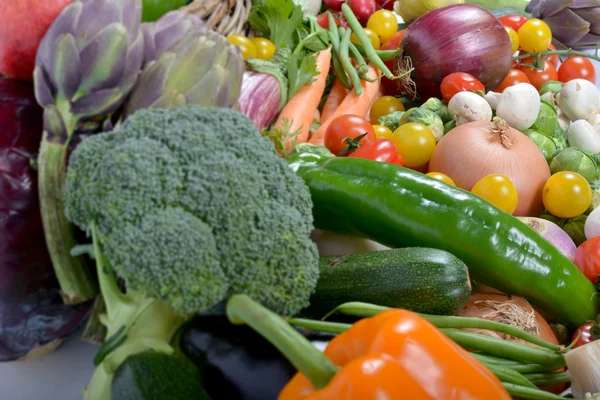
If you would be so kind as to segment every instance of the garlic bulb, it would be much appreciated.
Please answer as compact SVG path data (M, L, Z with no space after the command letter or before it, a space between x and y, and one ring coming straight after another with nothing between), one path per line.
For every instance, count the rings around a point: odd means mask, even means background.
M600 359L600 340L596 340L582 346L569 351L564 356L567 368L567 374L571 380L572 384L571 389L574 398L583 399L588 394L594 394L600 392L600 367L598 363Z

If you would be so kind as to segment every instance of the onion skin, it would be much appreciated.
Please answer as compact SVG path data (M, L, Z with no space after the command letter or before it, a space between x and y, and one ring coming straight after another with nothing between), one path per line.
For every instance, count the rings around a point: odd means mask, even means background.
M501 22L488 11L480 7L467 4L459 4L445 7L427 13L410 24L401 42L402 53L399 57L410 57L414 70L411 76L416 86L417 96L423 100L433 97L441 98L440 84L445 76L457 72L464 72L472 75L485 85L486 92L495 88L506 78L512 66L512 44Z
M517 190L518 196L518 203L513 215L538 217L544 210L542 199L543 188L546 182L551 177L550 169L543 155L534 142L522 133L510 127L510 136L512 140L511 148L505 148L499 135L490 131L495 122L477 121L461 125L453 129L444 136L437 145L430 161L429 170L443 173L452 178L458 187L470 191L475 184L482 178L490 174L503 174L510 178Z
M553 222L541 218L529 217L520 217L519 219L551 243L566 256L569 260L574 261L576 251L577 247L574 242L566 232Z

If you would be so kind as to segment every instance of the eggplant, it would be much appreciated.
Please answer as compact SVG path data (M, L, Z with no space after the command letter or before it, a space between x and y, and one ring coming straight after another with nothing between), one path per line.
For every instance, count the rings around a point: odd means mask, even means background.
M279 351L263 337L246 325L232 325L225 316L209 315L195 317L185 324L181 330L178 342L180 350L200 370L205 390L213 400L277 400L279 393L297 371ZM314 333L306 330L299 330L308 340L325 342L330 340L334 335Z
M9 361L33 357L52 350L69 334L79 327L88 314L90 302L71 306L64 305L45 242L38 200L37 183L37 174L32 165L41 140L43 114L35 99L32 86L21 82L0 78L0 361Z

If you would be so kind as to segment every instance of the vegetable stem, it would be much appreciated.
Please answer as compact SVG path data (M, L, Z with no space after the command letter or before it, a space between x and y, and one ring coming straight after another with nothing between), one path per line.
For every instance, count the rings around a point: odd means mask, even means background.
M517 61L528 58L534 58L534 64L530 65L537 69L542 69L541 61L541 57L554 55L570 57L573 56L580 56L598 61L600 61L600 56L597 52L593 54L588 53L583 51L578 51L570 49L565 50L548 50L537 53L527 53L522 55L514 56L513 59Z
M356 70L352 64L349 57L349 48L351 31L349 30L344 31L340 46L340 60L344 68L350 77L353 86L356 94L358 96L362 94L362 84L359 76Z
M564 398L549 392L513 384L509 383L503 382L503 385L510 395L517 398L525 400L564 400Z
M76 304L92 299L97 293L97 287L87 266L81 256L73 257L69 251L77 245L73 233L73 228L65 216L64 211L63 189L65 182L65 169L67 154L68 142L51 140L50 133L44 132L38 160L38 171L40 208L46 243L57 279L60 285L63 301L67 304Z
M423 314L418 314L439 328L463 328L482 329L504 333L542 347L556 351L562 351L563 347L548 342L534 335L517 328L510 325L478 318L461 317L453 316L443 316ZM354 302L349 302L341 305L326 315L323 319L325 319L334 313L339 312L348 315L363 317L370 317L378 313L389 310L391 308L366 303Z
M306 376L316 389L320 389L326 386L339 370L339 367L334 364L322 353L297 331L280 317L254 301L246 295L233 295L227 303L226 313L229 319L233 324L247 324L270 342L301 372Z
M451 328L441 328L440 330L458 344L467 349L476 349L493 355L527 363L537 363L541 364L548 363L555 363L565 365L564 359L561 354L557 354L547 349L536 348L484 335Z

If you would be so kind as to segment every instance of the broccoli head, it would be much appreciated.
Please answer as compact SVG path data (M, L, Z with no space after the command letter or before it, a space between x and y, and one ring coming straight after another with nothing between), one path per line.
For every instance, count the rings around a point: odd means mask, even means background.
M292 316L306 306L318 279L318 256L316 247L309 237L312 227L312 202L307 187L277 154L269 140L261 136L251 121L240 113L231 109L191 107L163 110L142 110L127 119L116 131L86 138L72 154L67 175L65 199L67 217L84 230L94 224L105 256L116 275L125 281L128 290L164 301L183 314L205 310L236 293L246 294L276 312Z

